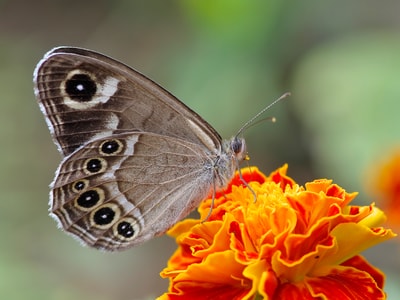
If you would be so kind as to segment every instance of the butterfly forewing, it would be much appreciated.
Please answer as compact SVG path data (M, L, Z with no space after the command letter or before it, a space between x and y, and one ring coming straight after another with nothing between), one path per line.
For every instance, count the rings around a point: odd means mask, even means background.
M54 139L63 155L68 155L91 139L102 138L110 135L133 130L156 133L180 138L200 144L204 144L211 149L218 148L221 142L220 136L208 123L164 89L143 75L123 64L103 55L88 50L73 48L60 47L48 53L36 68L34 78L36 94L41 108L46 117Z

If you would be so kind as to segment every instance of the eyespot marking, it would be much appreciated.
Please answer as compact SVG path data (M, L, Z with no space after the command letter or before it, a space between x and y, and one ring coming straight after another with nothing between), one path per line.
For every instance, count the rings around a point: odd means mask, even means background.
M88 102L92 100L95 95L97 91L97 86L95 81L92 77L87 74L82 73L80 74L76 73L70 78L66 80L65 85L65 91L71 100L78 102Z
M79 69L75 69L68 74L65 80L61 82L60 88L64 104L73 109L81 110L93 107L99 104L108 102L113 95L117 92L120 80L110 76L101 81L95 76L97 75Z
M82 179L77 181L73 183L72 184L72 191L76 193L79 193L86 189L89 183L89 181L85 179Z
M137 221L133 218L128 217L130 218L124 218L118 222L113 226L113 231L115 236L119 239L125 241L130 241L134 239L138 235L140 231L140 227Z
M114 139L110 139L112 140L107 140L102 143L99 148L99 151L101 155L109 156L111 155L115 155L119 153L123 150L123 144L120 140Z
M83 170L84 170L85 173L89 175L92 175L104 172L105 171L107 167L107 163L105 159L101 158L90 158L85 161Z
M101 206L95 210L90 214L90 222L91 226L104 230L110 228L119 218L121 214L120 208L115 204L111 203L107 203L107 204Z
M105 196L105 194L103 190L99 188L94 188L84 192L77 197L76 196L75 203L74 203L77 208L82 211L89 211L104 202Z

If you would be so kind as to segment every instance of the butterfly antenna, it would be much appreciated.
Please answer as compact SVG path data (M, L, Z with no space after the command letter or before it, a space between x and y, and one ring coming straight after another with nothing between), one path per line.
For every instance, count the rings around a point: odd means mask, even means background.
M257 118L274 105L280 101L291 95L291 94L292 93L288 92L286 93L285 93L268 105L253 117L242 126L237 133L236 136L237 137L254 122ZM275 117L274 119L273 117L269 119L273 122L275 122Z

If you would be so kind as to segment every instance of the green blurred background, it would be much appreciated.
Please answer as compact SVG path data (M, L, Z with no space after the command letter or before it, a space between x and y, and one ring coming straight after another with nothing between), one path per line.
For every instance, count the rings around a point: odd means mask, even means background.
M274 106L266 115L278 117L276 123L265 122L251 128L245 133L252 164L258 165L266 174L285 163L289 163L289 174L300 183L319 177L331 178L349 191L361 191L355 204L367 204L380 199L370 199L365 191L365 180L373 166L400 144L399 116L400 110L400 2L368 0L240 1L235 0L171 1L80 1L74 0L4 1L0 2L0 89L1 93L0 126L1 153L0 250L0 299L152 299L167 289L168 282L158 277L175 248L174 241L166 236L121 253L103 253L83 247L57 229L54 221L47 216L48 188L60 159L33 94L32 73L36 64L46 52L55 46L66 45L86 47L112 56L139 70L166 88L209 121L226 138L232 137L245 121L284 92L291 91L292 97ZM400 266L399 249L395 242L389 242L366 252L368 259L387 274L386 290L390 299L398 299L400 295Z

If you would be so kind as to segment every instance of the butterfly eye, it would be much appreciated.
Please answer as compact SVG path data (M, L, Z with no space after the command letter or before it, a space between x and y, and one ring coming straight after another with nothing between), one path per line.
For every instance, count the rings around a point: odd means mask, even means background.
M236 154L241 153L245 151L245 145L243 139L240 139L235 137L231 143L231 147L232 151Z
M78 74L80 73L74 75L66 81L65 86L65 92L72 100L80 102L87 102L92 100L96 93L97 87L95 82L89 75L85 74Z

